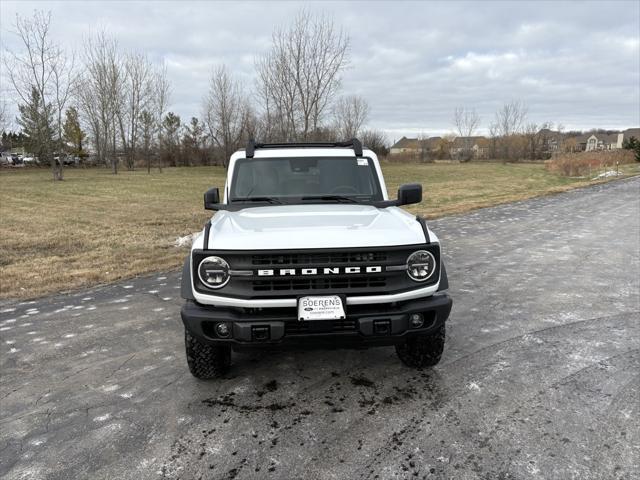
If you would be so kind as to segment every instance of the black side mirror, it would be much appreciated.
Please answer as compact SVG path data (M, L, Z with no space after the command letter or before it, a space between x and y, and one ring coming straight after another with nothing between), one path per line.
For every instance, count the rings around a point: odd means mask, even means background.
M204 197L204 208L207 210L216 210L215 205L220 204L220 197L218 188L212 188L205 192Z
M399 187L397 197L398 197L397 204L402 205L416 204L422 201L422 184L412 183L414 184L406 184Z

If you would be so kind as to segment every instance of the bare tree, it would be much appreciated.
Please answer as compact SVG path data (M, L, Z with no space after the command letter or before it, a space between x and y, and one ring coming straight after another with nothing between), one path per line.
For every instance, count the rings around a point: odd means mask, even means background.
M5 66L10 81L21 102L26 105L30 103L33 92L37 92L41 107L37 113L40 122L47 127L37 130L44 132L56 132L53 141L49 134L30 140L38 144L43 160L50 162L54 180L63 180L62 161L56 162L53 155L55 147L61 148L62 136L62 115L73 86L73 59L70 60L58 44L54 43L50 35L51 12L35 11L32 17L23 17L16 15L15 31L24 48L21 52L9 52L5 59Z
M142 147L142 153L147 169L147 173L151 174L151 159L154 142L156 127L156 121L153 114L148 110L143 110L140 115L139 123L140 123Z
M123 148L128 169L134 169L140 126L141 112L149 107L152 101L153 85L153 69L145 54L131 53L125 56L124 65L124 74L122 96L122 102L116 102L124 107L118 110L118 124Z
M523 126L522 133L526 143L524 156L530 159L537 159L539 156L542 149L542 144L543 134L539 125L533 122L530 122Z
M240 83L232 77L225 65L215 68L211 78L209 91L204 103L204 115L210 138L223 152L223 164L226 168L229 157L237 148L242 137L248 112L247 103L244 97Z
M498 146L499 142L498 125L494 122L492 122L489 127L489 157L493 159L498 158Z
M151 97L146 110L146 114L141 121L145 145L143 145L147 167L147 173L151 173L151 152L154 146L160 147L164 144L161 140L163 125L163 118L168 109L171 96L171 85L168 78L166 65L163 64L155 68L151 79ZM162 173L162 160L164 157L163 152L159 152L156 156L158 160L158 170Z
M117 147L118 127L118 118L124 108L121 94L124 88L124 79L125 75L116 41L102 32L85 42L85 64L84 73L78 93L78 101L83 112L88 118L94 144L99 161L111 164L112 172L117 175L118 167Z
M3 93L0 99L0 133L4 132L9 128L10 124L9 115L6 99Z
M268 128L267 123L258 113L248 101L246 101L243 133L241 143L245 143L250 139L265 139L269 138L266 132Z
M528 111L527 105L520 101L514 101L504 104L496 113L496 124L500 135L507 136L520 132L521 129L526 119Z
M70 57L62 55L52 68L54 99L54 114L56 138L56 146L60 160L59 171L62 178L62 167L63 163L62 158L66 150L63 135L64 126L63 115L64 110L77 86L75 75L75 54Z
M365 130L360 133L363 146L365 146L369 148L373 151L379 156L386 157L389 152L389 142L387 137L385 133L381 130L369 129L370 130Z
M463 139L462 146L463 150L462 157L465 160L470 160L473 156L472 148L473 144L473 136L480 124L480 117L474 109L459 106L454 109L453 123L456 129L456 133Z
M334 107L334 114L335 118L337 135L343 139L348 139L357 137L368 116L369 108L368 104L363 97L355 95L340 97Z
M565 147L564 143L566 138L564 130L565 130L565 126L561 123L556 124L556 151L564 151Z
M417 152L418 158L417 158L419 162L426 162L431 160L430 156L428 134L421 132L417 138Z
M521 101L512 101L503 105L495 114L495 126L497 134L500 138L499 143L502 157L506 160L517 157L519 140L516 135L521 134L527 117L528 109L525 103Z
M296 16L292 25L288 28L280 28L273 33L271 49L255 62L258 73L258 93L261 98L266 117L275 124L279 140L310 139L319 129L326 113L336 94L340 85L340 74L347 64L349 39L344 31L335 27L333 21L329 17L313 15L303 10Z

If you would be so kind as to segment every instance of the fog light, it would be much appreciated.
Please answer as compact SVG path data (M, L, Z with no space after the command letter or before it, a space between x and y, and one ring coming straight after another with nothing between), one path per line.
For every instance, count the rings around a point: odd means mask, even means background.
M410 315L410 319L411 327L414 328L418 328L422 327L424 323L424 319L422 314L418 313L415 313Z
M216 328L216 332L219 337L223 338L227 338L230 334L230 330L229 326L225 323L218 323L215 328Z

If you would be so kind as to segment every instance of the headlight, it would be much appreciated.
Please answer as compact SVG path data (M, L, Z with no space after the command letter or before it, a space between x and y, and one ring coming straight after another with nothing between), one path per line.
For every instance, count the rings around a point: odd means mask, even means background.
M434 256L429 252L425 250L421 250L413 253L407 258L407 274L412 280L420 282L424 281L430 278L436 270L436 261Z
M200 263L198 269L198 275L201 282L207 287L215 289L223 287L229 280L230 276L229 272L230 268L227 262L220 257L214 256L210 256L203 259Z

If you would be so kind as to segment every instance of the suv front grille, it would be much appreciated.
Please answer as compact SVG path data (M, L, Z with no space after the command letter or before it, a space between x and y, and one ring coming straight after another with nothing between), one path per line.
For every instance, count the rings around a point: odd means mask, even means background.
M322 252L318 253L273 254L252 255L252 265L257 266L289 265L302 266L319 266L347 264L355 264L369 262L383 262L387 261L387 256L386 252Z
M349 290L359 288L381 288L387 285L386 278L382 276L370 277L341 277L304 278L296 279L252 280L253 290L258 292L300 290Z
M224 250L194 251L192 278L196 289L203 293L247 299L287 298L314 295L344 294L351 296L383 295L396 293L424 287L438 281L439 271L434 274L432 280L422 283L413 282L402 268L411 253L421 249L427 249L433 253L439 269L440 250L437 244L381 247L299 250L236 251ZM208 255L217 255L225 259L233 270L244 273L233 276L226 286L217 290L208 289L199 281L197 268L200 261ZM360 267L358 272L346 273L349 267ZM316 273L302 273L306 269L315 269ZM259 274L259 270L269 270L270 274ZM368 272L367 267L376 267L375 271ZM284 270L288 270L287 274L279 274ZM337 269L337 271L325 272L330 269Z

